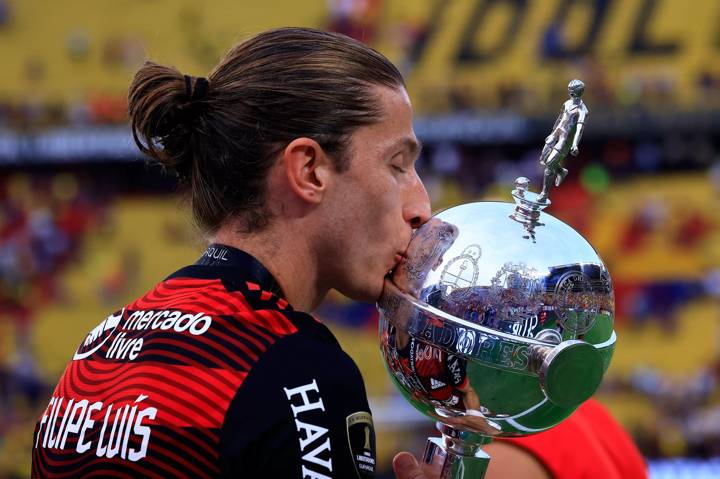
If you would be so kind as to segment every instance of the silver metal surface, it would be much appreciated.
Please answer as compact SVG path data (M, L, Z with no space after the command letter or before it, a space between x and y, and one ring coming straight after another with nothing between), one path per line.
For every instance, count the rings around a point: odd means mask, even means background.
M446 479L479 478L483 477L489 464L490 456L481 449L481 445L490 441L486 438L480 437L472 437L451 427L438 423L438 428L442 436L428 439L422 460L427 464L436 465L439 470L439 478Z

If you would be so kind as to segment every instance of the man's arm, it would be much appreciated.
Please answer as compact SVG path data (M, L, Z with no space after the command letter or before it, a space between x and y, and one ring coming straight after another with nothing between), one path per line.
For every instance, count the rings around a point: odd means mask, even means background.
M483 450L491 456L485 479L552 479L551 475L535 456L523 449L506 442L500 441L496 441L488 445L483 446Z

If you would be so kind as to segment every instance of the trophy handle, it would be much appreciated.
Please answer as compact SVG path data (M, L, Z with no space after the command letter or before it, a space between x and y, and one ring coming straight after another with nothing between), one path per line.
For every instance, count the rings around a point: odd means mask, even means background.
M491 438L474 433L460 431L450 426L438 422L436 427L442 433L442 437L436 437L428 438L423 456L423 463L442 466L439 479L482 479L485 475L491 457L481 449L482 445L491 442Z

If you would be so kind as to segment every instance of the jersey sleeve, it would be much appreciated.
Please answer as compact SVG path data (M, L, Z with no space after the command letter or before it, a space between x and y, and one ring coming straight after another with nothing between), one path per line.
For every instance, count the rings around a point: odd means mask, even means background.
M228 409L221 433L220 462L225 477L341 478L366 478L375 476L375 438L372 420L361 375L354 362L335 342L323 341L304 331L282 338L261 357L244 380Z

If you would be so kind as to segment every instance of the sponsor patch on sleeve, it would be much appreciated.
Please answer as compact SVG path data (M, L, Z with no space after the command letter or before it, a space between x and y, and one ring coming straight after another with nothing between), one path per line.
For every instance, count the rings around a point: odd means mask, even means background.
M374 477L376 464L375 451L375 436L372 417L369 412L361 411L349 415L346 419L347 431L350 450L358 477L362 479L370 478Z

